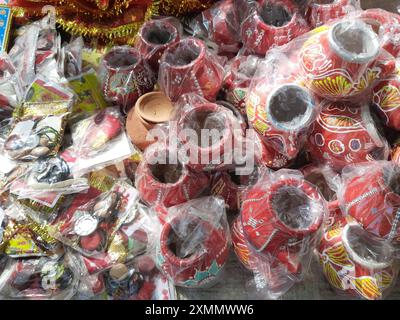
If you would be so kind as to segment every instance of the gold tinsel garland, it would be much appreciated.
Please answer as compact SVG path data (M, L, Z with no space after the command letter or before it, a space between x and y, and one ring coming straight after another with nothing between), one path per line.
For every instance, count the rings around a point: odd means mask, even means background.
M198 12L209 8L215 1L211 0L202 0L204 1L198 0L162 0L160 6L160 13L164 15L171 15L179 17L186 15L186 14Z

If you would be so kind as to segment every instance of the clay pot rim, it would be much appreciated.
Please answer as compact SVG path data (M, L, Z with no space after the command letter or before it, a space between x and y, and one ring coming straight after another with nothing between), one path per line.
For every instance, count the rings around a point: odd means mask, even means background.
M371 39L367 42L371 43L372 48L369 53L362 53L356 54L346 50L346 49L340 47L340 46L337 42L335 33L337 29L346 28L350 25L354 23L354 21L346 20L337 22L328 30L327 35L329 46L335 53L346 61L351 63L362 64L367 63L371 61L378 56L380 50L380 46L378 37L369 25L361 19L356 19L355 21L359 22L360 26L359 30Z
M192 222L198 222L198 225L202 224L203 228L210 227L208 234L209 237L212 232L216 232L216 228L212 224L201 218L197 216L185 213L176 216L172 219L164 224L161 232L160 239L161 253L166 260L167 263L172 264L181 268L190 267L203 259L209 253L205 252L197 252L187 258L180 258L175 255L170 249L168 243L168 238L170 234L173 230L172 225L178 223L182 220L189 220Z
M260 28L266 31L273 29L274 30L279 30L291 28L291 25L296 24L300 17L301 18L298 11L288 3L285 1L279 1L279 3L276 3L272 1L267 1L271 3L270 4L283 7L291 16L291 19L285 25L279 26L270 25L264 22L264 21L260 14L260 10L266 3L266 2L261 5L254 13L255 15L256 25L262 27Z
M132 47L115 47L108 51L103 58L103 62L108 70L119 71L129 71L135 68L140 62L142 58L138 50ZM108 61L109 57L116 52L124 52L128 54L133 55L136 60L136 62L135 63L128 66L119 67L115 67L111 66L110 65Z
M193 150L198 150L199 154L208 153L213 153L214 150L219 150L221 155L224 152L222 147L226 144L224 143L233 137L231 131L232 127L231 122L224 112L225 120L225 127L222 133L226 133L220 140L219 142L207 147L202 147L197 144L190 142L185 142L191 146ZM223 109L218 105L214 103L209 102L205 102L194 107L183 115L180 122L183 126L188 122L186 121L192 114L204 111L217 112L221 111L223 114ZM197 159L200 160L202 159Z
M152 47L161 48L165 48L176 42L177 39L179 39L179 33L177 28L171 23L165 20L150 20L143 24L143 25L140 31L140 38L147 46ZM147 40L145 36L145 32L152 30L153 26L161 27L159 28L164 29L167 31L173 31L171 32L170 33L171 37L169 41L165 44L161 44L153 43Z
M286 231L292 234L297 235L303 236L314 232L318 230L322 223L324 212L325 207L323 204L324 201L318 190L310 183L303 179L290 178L282 180L276 182L271 185L268 191L267 202L267 210L273 213L278 224L282 226ZM289 187L300 189L309 199L310 205L317 207L319 202L319 204L321 211L309 225L307 228L300 228L296 229L291 227L287 225L280 219L278 214L273 207L272 202L274 196L277 191L282 188Z
M350 243L348 239L348 235L350 228L355 228L362 229L362 227L357 224L346 224L342 231L342 241L343 245L351 260L352 260L356 263L368 269L384 269L390 266L393 260L392 258L386 262L379 262L367 260L364 258L358 255L351 247ZM386 243L382 242L383 246L390 247L390 245Z
M315 107L317 103L309 90L297 84L293 83L282 84L277 86L268 94L267 101L265 105L265 109L267 116L267 121L275 128L287 132L297 132L302 130L306 128L308 123L312 118L314 113ZM275 121L274 117L271 114L270 107L271 101L280 90L285 87L290 88L297 89L302 91L310 97L309 101L306 101L307 109L298 124L294 125L283 125L279 122Z
M165 50L161 59L161 65L165 64L169 68L175 70L185 70L193 68L198 63L205 58L206 52L206 47L203 41L197 38L193 37L187 37L171 45ZM201 49L197 57L192 61L188 64L184 65L174 65L166 61L166 55L171 54L175 55L175 51L179 46L184 45L188 46L188 44L193 44Z
M171 107L170 110L170 114L169 118L171 118L171 114L173 109L173 105L172 104L168 98L163 92L159 91L153 91L140 96L135 105L135 109L140 119L143 120L149 123L146 125L155 125L157 124L166 122L170 120L171 119L165 119L167 120L162 119L156 122L154 118L148 118L144 112L143 111L143 104L142 102L150 97L155 97L159 96L166 99L164 100L169 103ZM165 109L166 104L162 104L163 108Z

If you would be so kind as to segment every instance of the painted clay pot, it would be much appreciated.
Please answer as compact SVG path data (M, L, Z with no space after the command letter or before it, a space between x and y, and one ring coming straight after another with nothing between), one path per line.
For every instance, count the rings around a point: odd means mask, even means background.
M349 224L342 220L335 223L326 229L323 237L318 247L317 252L325 277L332 287L339 293L343 293L353 297L364 299L373 300L382 299L394 283L398 272L393 260L393 251L390 245L373 237L357 225Z
M379 133L367 105L360 107L351 105L347 103L341 103L325 102L322 110L317 119L314 123L308 141L308 145L309 151L313 160L319 163L326 164L338 172L347 165L368 161L385 160L388 158L389 152L388 144Z
M258 161L259 161L260 165L263 165L273 169L278 169L286 167L293 161L287 157L287 156L280 153L275 149L269 145L264 142L260 136L261 135L256 134L256 144L261 152L260 153L260 157Z
M225 78L224 79L223 90L225 94L225 99L229 102L233 104L243 115L246 115L246 95L255 74L259 60L259 58L255 56L241 56L235 58L227 65L226 70Z
M180 35L178 30L176 26L165 19L158 20L150 20L144 24L139 32L137 45L136 46L139 51L143 57L147 60L149 64L155 73L158 74L158 70L161 57L166 49L180 40Z
M253 88L249 95L246 108L249 123L262 138L265 144L290 159L295 158L299 152L306 139L307 132L316 115L316 108L317 102L307 89L293 83L280 84L272 88L265 85L264 80Z
M161 232L157 257L157 263L162 271L178 286L194 288L210 286L216 280L227 260L229 253L229 243L227 234L221 225L216 225L187 212L183 212L164 224ZM191 241L194 242L191 247L186 250L183 246Z
M191 172L188 168L181 163L174 164L174 161L170 161L166 147L161 147L154 145L154 149L150 150L144 156L136 171L135 178L135 184L142 200L146 202L149 206L161 205L169 207L183 203L200 196L203 191L209 186L209 179L208 175L202 172L196 173ZM157 161L161 155L165 156L165 161Z
M355 169L353 174L351 170L349 174L343 173L343 186L339 200L344 213L351 217L361 225L368 232L386 240L396 242L400 242L400 189L399 185L400 173L400 169L395 163L383 161L361 165Z
M134 108L129 111L126 122L126 130L133 144L141 150L143 151L155 141L149 137L149 131L157 125L167 122L171 117L173 106L167 97L161 92L150 92L140 97L137 101Z
M352 0L318 0L316 1L311 1L308 6L306 12L306 16L309 23L312 28L318 27L326 23L330 20L337 19L344 16L351 11L355 11L356 9L352 3Z
M197 172L201 171L220 170L225 169L232 164L225 164L225 152L233 152L234 138L235 119L230 112L223 107L213 103L202 103L191 107L193 108L182 114L178 122L178 136L181 143L185 144L190 153L187 166ZM219 133L219 136L212 139L201 139L202 135L202 130L212 130ZM184 134L185 130L194 130L191 132L196 133L197 139L192 139ZM226 147L233 149L231 150L225 150Z
M373 104L377 109L379 114L382 118L385 123L385 125L395 130L400 131L400 89L400 74L396 73L389 78L384 80L380 81L377 85L373 90Z
M126 114L135 103L140 96L148 92L152 91L156 80L153 72L147 63L136 49L129 47L113 47L103 58L100 68L100 75L102 91L104 96L107 101L120 105L122 112Z
M297 7L289 0L282 0L274 1L266 0L257 4L255 10L249 10L249 14L244 20L241 26L241 35L244 46L251 52L260 56L264 56L271 47L284 45L300 35L306 33L309 29L308 24L299 12Z
M251 265L249 261L252 254L248 247L246 240L244 236L241 218L237 217L232 223L231 232L232 246L237 258L241 262L243 266L252 271Z
M377 35L370 26L361 20L343 20L333 25L322 29L307 40L300 51L300 65L304 83L315 93L324 98L331 100L348 100L365 93L376 80L383 78L392 72L395 67L395 60L380 52L380 46L379 39Z
M219 63L217 58L210 53L206 47L203 41L192 37L188 37L171 46L166 50L161 58L159 84L162 89L171 101L177 101L183 95L187 93L194 93L210 101L214 101L222 85L223 77L223 66Z
M221 55L229 54L234 55L239 51L241 44L238 32L240 26L234 5L233 0L224 0L218 2L208 10L203 11L201 15L195 20L194 29L194 36L203 36L214 43L218 45L218 54Z
M382 9L377 8L373 8L362 11L359 16L365 22L372 26L375 32L382 35L381 43L381 47L395 57L399 56L400 50L400 39L399 35L400 29L400 18L398 14L386 11Z
M311 244L322 224L326 209L326 205L317 188L301 178L294 176L282 176L274 181L268 181L264 184L258 184L247 192L243 200L241 214L244 236L251 248L258 253L274 257L292 273L297 273L301 271L300 254L303 247Z
M214 196L218 196L223 198L228 209L235 212L239 209L242 201L243 191L245 190L256 182L259 174L259 171L257 167L255 167L253 172L249 175L236 175L234 171L221 172L217 172L214 176L212 180L211 194Z
M321 193L327 201L331 201L336 198L336 194L334 190L332 190L331 185L335 177L335 173L328 167L318 166L319 165L310 164L300 169L303 175L305 180L306 180L318 188Z

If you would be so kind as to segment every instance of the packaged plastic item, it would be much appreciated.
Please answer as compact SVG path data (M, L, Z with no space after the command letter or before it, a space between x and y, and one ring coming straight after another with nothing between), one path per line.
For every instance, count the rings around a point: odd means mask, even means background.
M225 59L219 57L210 52L202 40L192 37L188 37L171 46L165 50L160 62L158 83L165 94L169 97L171 101L177 101L183 94L194 93L211 101L215 101L217 95L222 85L224 71L223 66Z
M123 128L121 115L116 108L110 107L96 113L90 117L76 123L72 130L73 146L72 146L75 162L72 169L74 177L79 177L87 173L95 170L99 170L107 166L123 160L130 157L134 153L134 149Z
M353 219L361 225L363 229L374 235L394 244L398 244L400 240L400 212L399 179L400 169L396 163L387 161L380 161L376 162L366 163L346 167L342 173L343 184L339 190L338 197L343 213Z
M305 180L300 172L291 170L280 170L272 174L263 176L258 183L248 190L243 197L241 212L241 219L244 237L251 257L248 261L248 267L253 271L255 278L252 286L254 290L262 293L264 297L278 298L288 290L297 282L301 281L302 277L307 270L312 257L312 250L318 242L321 234L323 221L328 214L327 204L317 188Z
M398 266L394 258L393 249L389 243L375 237L361 228L358 224L347 223L342 215L338 215L324 231L324 235L317 249L317 254L324 274L327 280L337 293L346 295L355 298L373 300L382 299L388 294L395 284L398 273Z
M165 223L162 227L156 249L156 264L163 273L171 279L176 286L181 286L190 288L209 287L213 285L217 281L226 262L229 254L230 239L228 222L227 223L223 200L213 197L205 197L188 202L168 209L168 214Z
M317 162L328 165L334 169L339 171L349 164L358 163L368 161L387 160L390 152L388 143L380 132L378 122L374 121L374 117L370 110L368 105L361 106L348 103L344 103L324 101L322 105L323 107L320 114L314 124L310 135L308 139L308 147L312 159Z
M148 21L149 22L144 23L139 32L138 39L135 46L151 67L157 76L158 74L160 60L165 50L180 40L181 36L181 26L179 20L169 17L161 17L161 18Z
M295 38L309 31L309 27L306 21L302 16L297 6L290 0L285 0L273 1L267 0L265 1L257 1L252 9L246 11L247 15L243 20L241 27L241 36L243 44L248 51L263 57L271 47L285 45Z
M30 259L23 259L9 260L7 265L0 277L0 287L1 292L6 298L13 299L31 299L38 300L47 299L62 300L71 299L76 292L79 281L79 274L75 259L69 252L57 259L45 257Z
M106 251L111 240L118 229L124 223L135 213L132 210L136 203L138 195L136 190L128 184L121 182L117 182L109 191L101 193L95 198L81 204L76 204L72 205L66 210L53 222L49 228L51 234L62 242L72 247L83 255L92 256Z
M151 206L162 205L166 207L170 207L176 205L186 202L199 196L209 187L210 179L206 173L201 172L193 173L186 165L181 163L178 158L169 157L169 150L168 146L162 143L157 143L147 148L142 162L140 163L135 176L135 183L140 195L141 199Z
M133 107L137 99L142 95L152 90L156 81L155 75L148 64L136 49L127 46L121 47L114 47L104 55L99 68L99 78L101 82L102 91L105 99L109 102L115 103L121 107L121 111L125 114Z
M7 116L3 114L7 113L11 117L11 111L21 102L23 94L22 84L21 79L9 56L5 53L1 53L0 56L0 114L0 119Z
M241 47L240 35L238 31L240 28L240 24L234 4L234 0L224 0L218 2L210 8L204 11L190 23L191 33L194 36L203 39L208 45L210 48L210 42L218 48L217 54L231 56L236 54Z
M65 78L78 77L82 72L82 53L84 45L83 39L82 37L78 37L66 45L62 47L60 54L59 61L60 66L59 67L60 72L62 76L65 76Z

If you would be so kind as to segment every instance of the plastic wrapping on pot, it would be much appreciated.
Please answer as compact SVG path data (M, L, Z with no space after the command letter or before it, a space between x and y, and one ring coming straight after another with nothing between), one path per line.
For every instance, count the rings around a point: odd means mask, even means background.
M311 126L320 111L319 98L303 85L302 81L296 75L298 71L298 65L296 56L291 54L287 49L281 51L278 49L274 51L258 64L257 70L248 89L246 105L247 116L249 124L257 133L267 148L266 153L270 155L265 157L266 162L274 162L275 154L284 156L288 160L295 159L304 145ZM269 77L272 73L275 77Z
M224 73L223 67L225 59L217 56L207 49L206 44L201 40L193 37L189 37L181 40L167 49L164 53L160 61L158 82L163 92L168 96L171 101L177 101L183 94L194 93L214 102L221 87Z
M179 20L172 17L160 17L160 18L151 20L143 24L139 32L135 46L148 63L157 76L158 74L160 60L165 50L179 41L182 36L183 29Z
M374 119L374 115L370 110L368 105L356 105L348 103L344 103L324 101L322 111L314 123L308 141L308 148L312 159L316 162L328 165L339 172L346 165L359 163L367 161L373 162L377 160L387 160L390 152L389 146L385 138L382 133L379 122Z
M9 260L6 268L0 276L0 290L2 295L7 299L36 299L34 300L51 299L57 300L64 299L71 299L76 292L79 281L79 270L76 259L69 253L66 254L57 259L44 257L32 259L23 259Z
M400 216L400 209L399 182L400 168L395 162L379 161L378 162L366 163L349 166L344 169L342 173L342 184L338 193L341 208L344 214L359 224L368 232L380 238L397 245L400 240L400 228L399 224Z
M254 141L247 142L240 120L236 117L232 111L222 105L216 103L212 103L199 96L187 94L181 97L176 106L175 113L173 120L175 121L178 140L179 156L182 162L195 171L220 171L235 167L240 163L246 160L246 148L253 148L254 154Z
M99 78L101 82L101 87L102 93L106 101L120 106L123 113L127 114L129 110L133 107L137 99L142 95L153 90L156 78L154 73L142 55L137 49L128 46L112 47L103 57L100 63L99 70Z
M156 264L161 271L177 286L192 288L209 287L213 285L219 278L224 266L228 259L230 243L229 227L226 218L224 202L222 199L214 197L205 197L190 201L184 204L169 208L166 220L161 229L156 248Z
M87 256L94 256L99 253L104 253L107 249L109 244L119 227L131 219L135 212L133 209L137 203L138 197L136 189L123 182L116 182L110 190L99 194L98 196L80 204L71 205L58 216L56 220L52 222L49 230L54 237L83 254Z
M70 112L72 104L73 94L69 91L41 78L37 78L28 91L26 95L24 103L15 111L15 120L12 126L12 129L4 143L3 147L6 155L13 160L25 160L30 161L45 157L52 156L56 154L61 146L67 117Z
M183 203L200 196L209 186L210 182L210 178L206 173L200 172L192 172L185 164L181 163L177 155L177 150L170 150L167 145L162 143L157 143L147 148L145 152L143 161L140 163L135 175L135 183L140 195L141 199L150 206L161 205L169 207Z
M225 99L229 102L233 104L236 109L240 111L244 115L246 115L246 101L247 93L251 83L253 77L257 69L258 64L261 59L256 56L251 55L249 56L238 56L229 61L225 67L225 74L223 86L223 90L225 94Z
M72 129L72 134L73 144L71 153L71 157L75 158L72 170L74 177L79 177L86 173L96 170L99 170L109 165L111 165L130 157L135 151L126 133L123 129L122 118L120 113L116 108L110 107L96 113L92 116L76 123Z
M349 13L361 9L360 0L316 0L314 1L310 1L306 9L306 17L311 27L314 28L318 27L332 20L344 17Z
M393 247L387 242L374 236L356 224L347 222L344 216L339 209L339 213L330 217L329 222L325 225L324 234L316 250L317 256L326 279L337 294L352 298L374 300L383 299L388 295L395 284L398 274L398 262L395 260Z
M191 34L194 36L205 40L208 46L216 46L217 50L217 54L231 56L236 54L241 47L240 35L238 31L240 27L240 23L235 8L233 0L224 0L218 2L210 8L204 11L193 20L190 23Z
M113 234L105 252L88 257L82 255L82 259L88 274L91 275L108 269L118 264L123 264L130 263L133 259L140 260L139 256L145 256L153 252L156 244L156 240L159 232L160 224L154 212L147 207L137 202L136 202L133 208L130 209L133 213L129 213L129 217L125 220ZM149 272L153 270L155 266L150 260ZM143 267L147 267L144 263L149 260L143 260Z
M241 38L244 46L248 52L264 57L268 50L276 46L281 46L286 44L295 38L309 31L309 27L306 21L302 16L296 4L290 0L285 0L273 1L268 0L264 1L257 1L250 9L243 4L246 15L243 19L240 30L241 34ZM237 10L241 10L240 6Z
M268 298L278 298L289 290L295 283L299 282L307 271L312 257L312 251L320 239L323 223L328 214L327 204L317 187L306 181L299 171L289 170L280 170L269 175L265 175L258 183L248 190L243 197L241 212L241 219L244 237L249 251L248 268L254 272L254 281L250 285L254 292Z

